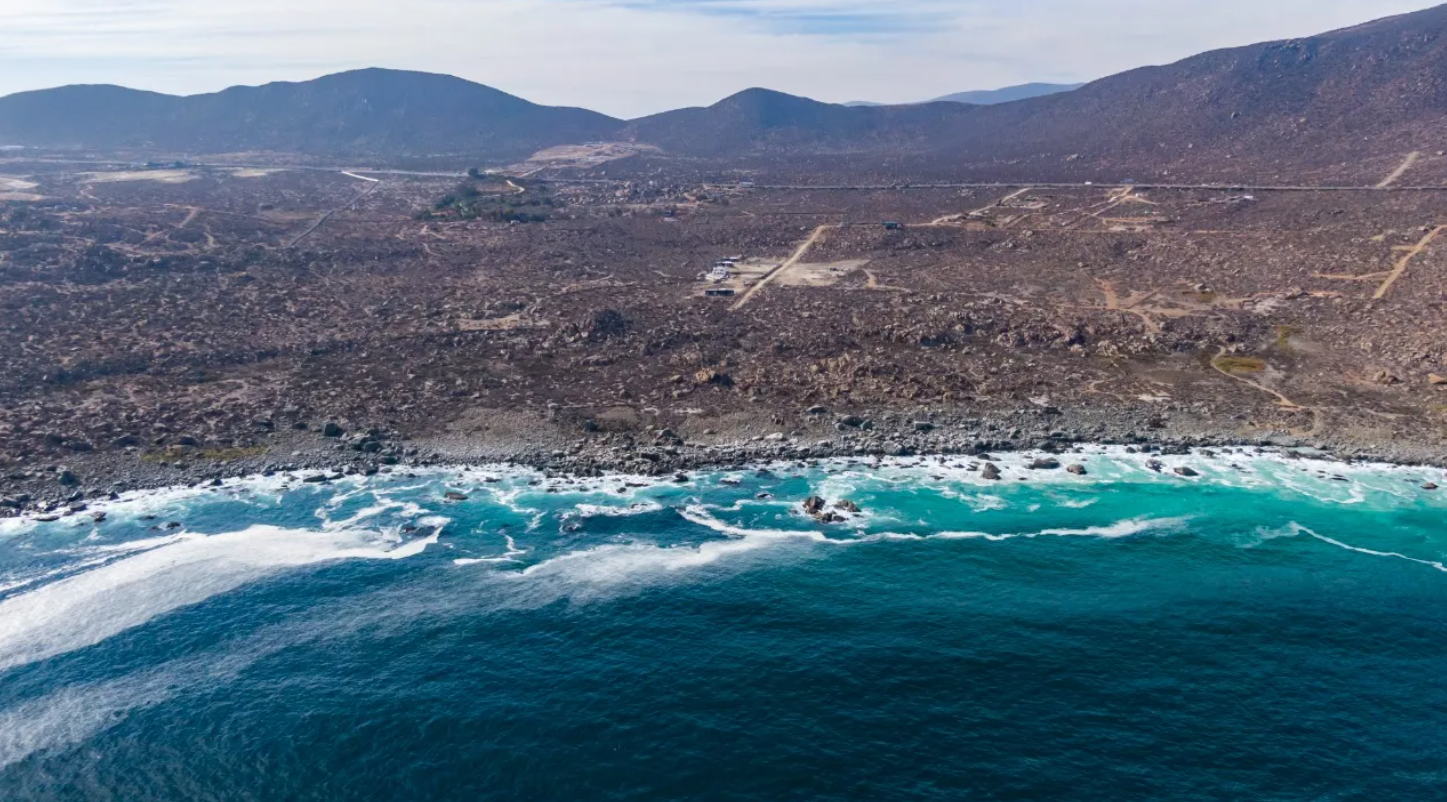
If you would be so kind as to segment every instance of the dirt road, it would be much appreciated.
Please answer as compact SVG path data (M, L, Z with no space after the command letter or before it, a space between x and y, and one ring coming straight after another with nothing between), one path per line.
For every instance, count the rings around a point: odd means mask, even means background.
M825 224L817 227L811 234L785 262L767 274L756 284L745 293L731 308L736 311L746 305L752 298L780 275L798 263L802 258L823 235L827 230L839 228L838 224Z
M1413 152L1408 155L1400 166L1374 188L1378 189L1388 189L1408 171L1417 161L1420 157L1420 152Z
M1381 300L1406 271L1412 260L1430 245L1447 226L1437 226L1423 237L1415 246L1405 247L1403 255L1391 272L1373 295L1373 300Z

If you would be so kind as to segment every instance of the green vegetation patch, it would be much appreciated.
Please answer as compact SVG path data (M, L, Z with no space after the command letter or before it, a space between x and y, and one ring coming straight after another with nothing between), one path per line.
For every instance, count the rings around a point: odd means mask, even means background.
M479 220L502 223L544 223L558 205L544 184L517 179L505 180L500 184L492 177L470 170L468 179L451 192L439 199L431 208L420 213L417 219L425 221L466 221Z
M228 463L265 455L268 447L261 445L247 447L213 448L196 449L174 446L165 450L145 452L140 458L142 462L153 463L167 462L179 459L190 459L199 461Z
M1264 360L1253 357L1231 356L1219 356L1214 359L1212 363L1216 368L1229 373L1258 373L1266 370L1267 364Z

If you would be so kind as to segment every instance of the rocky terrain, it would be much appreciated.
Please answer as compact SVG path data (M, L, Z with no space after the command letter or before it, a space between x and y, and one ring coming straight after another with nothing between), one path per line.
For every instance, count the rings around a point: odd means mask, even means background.
M0 516L38 507L56 514L123 487L208 481L223 475L272 470L372 471L392 463L510 460L584 474L615 469L663 476L704 465L850 454L969 453L1035 448L1067 452L1078 441L1131 443L1143 449L1264 443L1328 447L1340 456L1439 463L1447 452L1447 355L1440 191L1409 188L1309 191L1109 185L801 190L709 183L683 163L671 171L651 156L655 178L476 177L180 165L152 168L10 160L0 170L41 198L0 205ZM492 197L479 208L529 209L542 223L460 218L442 199Z
M850 109L753 89L720 104L626 123L575 110L547 109L451 78L373 71L184 100L95 87L0 100L0 127L65 143L81 120L71 94L117 124L81 126L145 143L156 120L176 122L169 135L288 151L176 160L154 143L143 160L55 148L8 150L0 161L0 513L79 511L86 499L125 487L209 481L226 474L311 468L310 479L413 462L507 460L582 473L616 469L662 476L704 465L850 454L973 453L1115 441L1145 450L1266 443L1327 448L1344 457L1440 463L1447 454L1446 159L1435 139L1442 113L1445 7L1303 40L1215 53L1103 80L1069 93L983 108L952 104ZM497 168L444 155L451 144L483 141Z

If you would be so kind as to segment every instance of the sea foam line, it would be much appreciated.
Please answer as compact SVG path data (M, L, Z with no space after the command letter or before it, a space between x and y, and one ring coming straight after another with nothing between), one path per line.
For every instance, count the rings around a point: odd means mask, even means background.
M1353 546L1315 532L1307 528L1298 525L1298 529L1318 540L1348 551L1374 556L1400 559L1431 567L1438 571L1447 573L1447 565L1442 562L1417 558L1394 552L1386 552Z
M253 526L243 531L177 541L46 584L0 601L0 671L86 648L178 609L201 602L267 576L292 568L348 559L395 560L415 556L437 540L437 534L387 549L377 543L375 533L292 530L269 526Z

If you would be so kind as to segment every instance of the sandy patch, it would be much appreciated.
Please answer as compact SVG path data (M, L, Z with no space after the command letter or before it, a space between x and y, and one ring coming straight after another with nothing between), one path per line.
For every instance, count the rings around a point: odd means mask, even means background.
M577 145L566 145L545 149L534 154L524 163L508 168L509 172L525 174L543 169L564 167L581 168L591 167L640 154L660 152L656 146L625 142L606 142Z
M0 191L8 192L28 190L36 188L38 184L33 182L27 181L14 177L0 175Z
M94 183L111 183L135 181L152 181L170 184L179 184L194 180L199 176L188 170L144 170L142 171L90 173L82 174L85 180Z
M285 172L285 169L275 168L240 168L233 171L231 175L237 178L260 178L269 176L275 174Z
M462 331L503 331L516 329L539 328L546 326L545 322L537 321L527 317L522 311L505 317L479 320L463 318L457 321L458 329Z
M868 264L868 260L847 260L827 263L797 263L788 270L779 274L775 279L775 283L781 286L800 286L811 287L828 286L836 283L846 276Z

